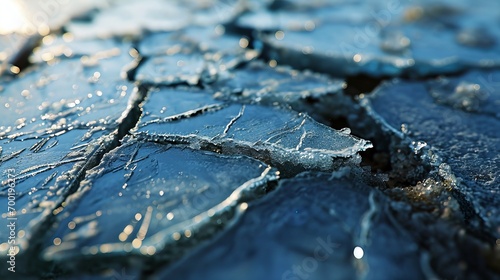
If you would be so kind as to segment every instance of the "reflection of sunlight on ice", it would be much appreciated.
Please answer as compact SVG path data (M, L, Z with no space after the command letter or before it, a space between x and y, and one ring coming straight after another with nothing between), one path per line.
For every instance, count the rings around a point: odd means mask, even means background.
M75 16L83 14L92 9L105 7L110 5L111 0L92 0L82 1L58 0L2 0L0 6L0 35L15 33L22 35L32 35L37 32L42 36L49 34L50 30L58 29L70 19Z
M353 254L356 259L360 259L363 258L364 254L364 252L362 248L357 246L357 247L354 248Z
M0 34L6 34L22 30L23 26L26 22L26 18L21 5L19 5L19 2L15 0L5 0L1 2L0 15Z

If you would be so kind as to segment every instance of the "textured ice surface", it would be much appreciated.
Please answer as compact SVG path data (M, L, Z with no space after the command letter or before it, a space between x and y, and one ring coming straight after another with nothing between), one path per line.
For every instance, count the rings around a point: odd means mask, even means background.
M126 54L120 54L119 49L115 56L96 58L93 64L87 64L84 58L55 61L54 65L41 65L24 74L20 78L5 84L0 96L3 105L4 115L0 123L0 137L13 139L22 136L34 136L55 133L76 128L86 129L97 126L104 128L117 120L125 108L134 85L120 79L121 67L132 59ZM113 107L120 109L112 114L106 109Z
M329 174L310 174L305 176L281 181L277 190L255 203L250 203L248 209L233 227L219 236L213 243L199 248L178 264L159 272L156 279L250 279L358 279L395 279L404 274L407 279L423 279L424 275L421 266L421 252L417 244L405 231L400 229L388 209L388 201L377 191L357 180L338 178Z
M200 81L203 74L210 75L208 62L204 58L203 53L199 51L196 45L180 38L181 33L154 33L144 38L139 45L139 52L145 59L137 72L136 79L144 83L148 83L170 85L180 84L197 85Z
M147 35L139 42L138 46L138 50L141 55L145 57L149 57L161 55L170 55L178 53L182 51L185 52L194 50L195 46L189 42L183 40L181 36L183 32L158 32Z
M228 69L232 69L245 62L251 61L259 55L260 49L256 48L250 49L250 38L233 33L228 32L223 25L215 25L217 26L199 27L193 27L185 29L182 33L181 38L197 46L198 49L204 53L204 56L207 61L212 64L213 70L211 71L223 72Z
M429 82L428 90L436 103L443 104L453 108L468 112L484 115L488 115L494 118L500 119L500 111L498 110L500 105L500 72L496 71L483 72L473 71L460 76L459 78L449 78L443 77L434 81Z
M211 83L219 73L232 69L245 62L252 60L258 55L258 51L248 48L249 41L244 37L228 34L222 25L204 27L191 27L179 32L165 33L153 33L142 40L139 46L140 55L147 57L137 72L137 80L148 83L161 84L167 85L184 83L195 85L201 82L205 84Z
M64 200L82 167L91 160L93 155L106 140L98 138L118 128L122 115L127 109L128 101L134 88L132 84L120 80L119 74L113 71L124 60L120 56L101 60L94 66L84 66L78 58L59 61L52 65L42 65L35 67L33 71L24 73L10 83L4 83L0 98L2 112L0 122L0 166L2 173L0 195L0 202L7 206L9 179L15 179L18 243L24 253L28 245L27 241L35 233L36 229L58 204ZM3 241L0 245L2 255L8 248L6 241L9 232L1 230L0 235ZM11 214L6 208L1 211L4 219Z
M170 1L152 0L144 1L124 1L114 2L113 7L103 10L92 18L91 23L74 21L67 26L68 30L80 38L98 38L118 36L136 36L140 35L145 31L169 31L178 30L185 27L193 25L206 25L215 24L228 21L242 10L244 1L238 0L213 0L203 1L191 0L187 1L179 0Z
M296 111L301 112L306 112L317 120L327 115L331 117L340 115L345 113L352 104L351 100L347 97L343 96L342 92L345 87L344 81L313 73L294 70L288 67L278 66L275 65L271 66L259 61L255 61L231 71L221 73L210 87L217 91L216 98L223 100L231 100L244 103L250 103L267 105L286 104Z
M238 19L240 25L261 30L273 31L264 39L270 47L269 56L281 62L285 61L297 67L308 68L337 75L352 75L362 73L374 76L425 75L454 72L473 67L491 67L500 63L500 43L496 41L500 34L498 22L500 16L498 3L464 1L437 4L429 1L403 2L368 1L352 3L325 3L321 2L308 5L283 5L273 12L262 11L245 15Z
M478 215L480 223L473 222L473 227L480 227L496 238L500 238L500 198L499 194L500 138L500 125L498 113L500 98L500 71L472 72L456 78L444 78L425 83L398 81L384 84L371 96L361 102L379 123L393 131L409 138L416 153L428 156L427 160L439 168L439 174L447 180L462 205L462 210L466 216ZM424 151L430 148L439 158L437 159Z
M323 95L339 93L344 89L345 84L342 80L332 79L322 75L294 70L288 67L273 67L257 61L227 73L216 81L211 87L218 89L224 94L226 98L241 101L245 100L270 104L276 103L283 104L297 103L300 99L313 98L318 98Z
M305 114L295 112L288 109L248 104L247 105L228 103L212 99L209 92L188 90L180 88L176 89L166 88L151 92L143 107L146 117L141 120L135 133L139 138L166 143L185 144L195 148L216 151L228 154L245 154L259 159L281 169L289 175L301 170L313 169L326 170L331 170L349 159L357 160L357 153L371 147L371 143L361 139L351 136L348 131L337 131L316 122Z
M383 85L374 96L357 99L344 95L378 82L377 77L445 74L476 67L492 67L499 63L499 5L490 1L428 1L269 0L107 1L98 2L95 10L74 19L58 31L38 25L40 46L34 49L12 37L0 37L0 63L20 59L14 55L25 52L34 66L18 69L2 63L12 74L0 79L0 204L8 205L8 179L15 175L16 189L18 271L37 278L80 277L83 272L95 273L88 278L173 278L344 279L442 278L493 279L492 270L499 270L498 132L498 72L473 72L452 78L424 79L412 82L396 81ZM362 158L357 154L372 146L369 142L350 136L350 129L336 131L307 117L339 128L357 117L360 123L349 123L356 134L374 138L378 151L363 153L363 164L384 165L384 155L391 153L390 163L378 169L389 174L358 173L344 177L338 171L354 170ZM97 4L94 0L79 4L66 1L35 1L38 5L27 5L27 15L40 12L57 21L75 15L49 3L68 4L78 12ZM6 263L9 231L0 232L0 261ZM341 75L365 74L344 81L309 71ZM302 171L325 170L330 174L309 173L293 177ZM283 180L275 193L278 171ZM4 230L10 215L3 210ZM360 110L359 101L369 113Z
M59 58L80 58L83 65L89 67L94 65L98 65L100 60L118 57L121 59L119 60L115 58L113 62L116 64L112 69L109 65L106 73L112 70L122 70L123 66L133 58L131 50L132 47L130 42L124 42L119 39L112 40L82 39L75 38L73 34L69 33L65 33L61 35L52 34L44 37L39 47L35 49L30 59L34 63L46 62L50 63Z
M213 153L138 141L130 139L125 144L107 154L103 159L101 164L89 172L77 192L69 198L68 205L58 216L59 221L57 229L46 245L45 259L57 261L66 268L77 267L83 263L87 265L91 263L102 264L103 258L110 257L115 262L125 262L133 256L156 256L177 257L186 249L209 237L219 229L225 227L242 211L246 209L245 201L249 201L265 192L268 182L277 179L276 171L259 161L242 156L226 156Z
M184 52L179 52L174 54L168 55L156 56L148 59L138 70L136 79L144 83L149 83L165 85L170 85L187 84L193 86L197 85L200 81L203 73L207 73L208 69L207 63L203 58L202 53Z

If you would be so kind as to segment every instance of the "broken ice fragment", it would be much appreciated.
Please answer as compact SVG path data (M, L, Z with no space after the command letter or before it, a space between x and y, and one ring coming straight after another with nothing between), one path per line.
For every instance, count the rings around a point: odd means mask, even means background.
M164 55L172 55L178 53L190 53L195 50L195 46L191 42L186 41L181 38L182 32L156 32L158 33L153 33L146 36L141 40L138 46L138 50L141 56L148 57Z
M157 33L147 36L139 45L139 53L146 58L137 71L137 80L147 83L168 85L186 83L190 85L196 85L201 82L205 84L211 83L219 72L224 72L246 62L253 60L260 52L247 48L249 43L246 38L230 34L226 34L222 25L214 27L193 27L174 33Z
M168 145L143 142L130 138L120 147L107 154L100 165L89 172L77 192L69 198L67 205L58 217L58 227L46 244L44 254L45 259L55 261L66 269L98 264L105 259L119 263L133 256L138 257L178 258L186 250L203 240L212 236L222 227L232 222L240 212L246 208L246 203L264 192L269 181L277 180L276 171L259 161L242 156L226 156L208 152L175 148ZM52 239L62 241L52 244Z
M178 263L158 271L155 277L163 279L177 278L182 279L295 279L353 279L360 275L370 279L385 279L397 277L403 273L411 279L425 278L424 270L421 266L421 255L416 241L411 238L406 231L399 228L388 208L388 201L380 193L364 184L326 174L312 174L281 181L277 189L261 200L250 204L240 220L229 230L225 232L211 243L194 251Z
M344 89L345 85L343 81L336 79L332 79L325 76L308 72L301 72L284 66L272 67L261 62L252 62L245 66L231 71L220 77L211 87L220 90L225 96L228 99L240 101L251 101L268 104L278 103L281 104L293 104L297 102L301 99L312 98L319 98L324 95L339 93Z
M184 30L181 34L181 38L195 45L204 55L205 59L213 65L218 72L235 68L241 64L255 59L260 53L260 48L251 49L249 43L249 39L243 36L226 32L225 28L221 24L216 26L203 27L192 27Z
M96 13L90 22L83 22L74 21L67 25L67 29L79 38L108 38L116 36L138 36L142 35L144 31L156 32L161 31L171 31L178 30L191 25L202 25L200 26L212 25L227 22L242 11L244 1L234 0L187 1L175 0L175 1L148 0L139 2L127 1L114 3Z
M134 88L132 84L120 80L120 75L113 75L113 71L106 71L125 60L122 56L104 59L98 66L87 69L76 59L61 60L52 65L47 64L34 66L32 71L24 72L11 82L4 84L5 90L0 95L0 104L8 104L2 110L2 117L0 121L0 143L2 150L0 161L1 170L11 170L10 175L15 182L15 216L17 220L17 230L16 243L19 247L19 262L30 259L22 257L30 254L42 238L39 231L44 231L49 217L55 213L67 195L72 192L86 165L93 164L97 153L101 153L112 141L114 137L102 137L110 135L120 127ZM3 173L0 182L0 204L9 202L8 179ZM4 241L0 242L1 255L8 258L8 231L0 231L0 236ZM1 213L4 218L8 218L11 214L6 207ZM90 77L102 77L100 81L88 82Z
M136 79L140 82L161 85L171 85L186 84L194 86L200 82L203 73L207 71L207 65L201 54L185 53L177 53L175 54L151 57L143 64L138 69Z
M429 92L437 103L444 104L454 108L470 112L477 112L483 114L488 114L495 117L500 118L500 114L497 109L500 103L500 97L494 93L500 85L500 79L495 72L487 72L483 73L477 72L471 72L462 76L461 79L451 79L443 77L434 81L430 82Z
M389 5L382 1L369 1L361 3L339 3L335 5L311 5L304 11L298 12L300 5L292 4L296 9L278 7L269 17L269 23L262 25L262 21L252 21L244 19L254 16L258 19L263 12L254 12L241 17L238 24L262 31L271 31L262 36L266 47L266 56L301 69L309 69L341 76L363 74L379 77L388 76L422 76L455 72L472 68L494 67L500 65L500 47L493 38L500 36L500 30L497 26L497 15L493 7L484 8L490 4L486 1L482 4L460 3L459 7L426 3L413 4L407 3L399 3L395 6ZM296 29L284 18L293 19L305 14L309 15L309 21L314 21L314 28ZM344 17L336 16L344 10Z
M75 38L73 34L69 33L65 33L61 35L51 34L43 37L42 42L40 47L36 48L30 58L31 63L37 63L50 62L57 58L79 58L83 66L87 66L99 65L99 61L108 60L109 65L109 58L113 58L116 64L113 68L109 67L108 72L112 70L119 71L128 63L133 59L129 54L132 47L130 42L123 42L119 39L109 40L88 39L86 40ZM116 59L121 57L121 62Z
M181 88L175 89L166 88L151 92L143 107L146 116L152 112L157 112L166 107L164 116L139 122L137 129L133 134L142 139L165 143L181 144L196 148L217 151L227 154L242 154L254 157L279 168L284 174L289 175L308 169L331 170L336 168L347 162L356 162L360 159L357 153L372 147L370 142L337 131L316 122L307 115L282 108L248 104L244 105L220 102L215 100L209 101L205 96L210 92L189 90ZM194 95L206 100L205 104L194 104L190 101L184 103L176 96L188 96ZM177 111L169 113L168 109L170 105L177 106ZM179 113L179 107L185 103L184 113ZM192 96L188 100L196 99Z
M395 81L383 85L372 95L362 100L362 104L376 121L386 129L396 134L410 139L412 148L422 156L425 161L436 169L461 205L461 211L470 221L470 226L477 230L482 231L496 238L500 238L500 198L499 194L500 138L500 125L498 111L500 97L500 71L489 71L483 72L473 71L454 78L442 78L424 83L419 82ZM397 133L401 124L405 124L406 136ZM432 153L420 153L423 146L432 149Z
M0 202L7 204L10 195L15 198L15 210L11 211L6 207L1 213L3 218L16 218L17 237L15 241L21 253L25 253L30 248L32 238L39 238L36 231L46 218L63 200L77 174L78 169L73 166L82 166L85 162L99 147L99 143L87 143L79 148L73 149L75 145L86 131L73 130L63 134L48 138L47 143L41 147L40 140L36 139L29 139L22 141L0 141L3 148L3 156L0 160L0 164L2 172L0 182ZM0 237L6 240L0 243L1 252L6 254L9 248L7 244L9 231L0 231ZM15 193L8 191L11 184L9 180L13 180Z
M217 99L240 102L240 103L261 104L271 106L278 104L283 105L288 105L297 112L306 112L316 120L325 121L323 117L327 114L330 118L345 114L349 114L348 109L353 105L351 99L343 95L342 92L346 85L344 81L313 73L306 71L299 71L283 66L270 66L262 62L254 61L230 71L220 73L215 81L209 87L217 92Z

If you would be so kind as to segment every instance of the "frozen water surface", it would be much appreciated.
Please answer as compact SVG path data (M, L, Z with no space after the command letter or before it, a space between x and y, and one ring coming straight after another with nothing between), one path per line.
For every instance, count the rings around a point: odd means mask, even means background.
M149 58L139 70L138 70L136 78L140 81L146 83L150 83L166 85L172 85L187 84L193 86L197 85L200 81L202 77L202 74L207 72L207 64L202 55L190 52L179 52L171 55L166 55Z
M59 58L80 58L83 65L89 67L99 65L99 61L104 59L105 61L115 57L113 61L116 65L112 68L108 66L105 72L110 74L111 70L116 70L120 71L123 67L122 63L125 64L133 58L131 51L131 43L124 40L117 39L101 40L91 38L89 39L83 39L75 38L73 34L68 32L63 34L52 34L44 37L39 47L35 49L33 54L30 59L32 63L52 62ZM116 59L118 56L120 60Z
M265 192L268 182L277 179L276 171L259 161L242 156L231 157L212 153L129 139L125 144L107 154L100 165L88 172L78 191L68 199L68 205L59 215L58 228L48 242L44 257L49 260L55 260L67 269L84 264L89 265L103 264L103 258L109 257L106 262L125 262L134 255L145 257L152 256L177 257L186 249L195 245L229 224L247 205L245 201L249 201Z
M403 75L418 76L456 72L473 67L476 68L498 66L500 62L498 38L500 34L498 23L500 16L497 5L487 1L481 2L462 1L451 3L433 3L426 1L398 2L367 1L362 3L311 5L307 7L290 5L278 8L277 16L273 17L274 13L250 14L239 19L241 25L260 30L273 32L263 37L271 49L268 55L279 61L285 61L297 67L313 69L342 76L360 74L368 74L372 76L399 76ZM347 16L337 16L340 12Z
M226 33L225 28L221 25L207 27L192 27L178 32L168 33L157 33L146 36L139 46L140 55L147 57L137 72L137 80L148 83L169 85L182 83L193 85L200 83L208 84L214 81L219 73L223 73L257 57L260 52L248 48L249 42L247 38Z
M222 100L230 100L242 103L257 104L261 104L271 106L278 104L286 104L296 111L301 112L306 112L317 120L327 121L322 119L325 115L334 116L339 116L347 112L352 105L352 100L341 93L345 89L346 84L343 80L335 79L319 74L306 71L298 71L285 66L277 66L273 64L269 65L259 61L255 61L231 71L222 72L218 75L217 80L210 84L210 88L217 90L216 98Z
M499 187L499 173L500 123L497 109L500 101L500 74L499 71L473 72L454 78L444 78L425 83L398 81L384 84L371 96L361 102L381 124L394 131L411 139L415 153L420 153L439 169L440 174L445 178L461 204L465 216L470 218L472 226L481 228L496 238L500 238ZM404 124L404 134L400 130ZM430 148L432 152L425 152Z
M138 70L135 78L144 83L148 83L170 85L181 84L196 85L200 82L203 73L208 73L208 63L195 45L180 38L180 33L155 33L144 38L139 46L139 53L145 58L141 66Z
M354 279L358 277L366 279L384 279L397 278L404 273L408 279L422 279L426 276L420 266L422 252L408 233L399 229L388 209L388 201L379 193L359 180L344 178L340 175L322 174L313 173L281 181L277 190L255 203L251 203L241 219L229 230L218 236L214 242L195 251L179 263L158 273L153 279L163 279L177 277L184 279L282 279Z
M500 269L500 219L498 194L500 73L492 68L499 66L500 10L496 1L413 1L241 0L171 1L149 0L143 1L88 1L80 6L68 1L40 1L25 8L24 18L42 11L50 19L34 29L0 37L0 116L0 204L7 205L9 178L16 178L16 250L18 277L85 279L133 278L282 279L393 279L402 277L420 279L495 279ZM21 18L13 16L24 1L6 1L0 10L0 33L5 34L6 19ZM5 263L9 248L7 231L0 231L0 260ZM388 80L370 96L370 91L383 79ZM2 268L0 275L12 279L9 271ZM391 80L395 77L420 78L416 80ZM5 226L10 213L1 211Z
M294 70L288 67L273 67L261 62L256 61L220 76L217 81L212 84L211 87L217 89L223 94L225 98L240 101L255 102L269 104L296 104L307 98L318 99L325 95L332 94L340 95L345 86L344 81L313 73Z
M224 26L219 24L215 26L201 27L194 27L184 30L182 37L183 39L196 45L204 54L205 59L210 63L212 67L211 71L222 72L226 70L235 68L244 63L255 59L260 53L260 49L256 48L251 48L251 40L246 36L239 35L235 33L228 32Z
M23 136L35 136L55 133L76 128L104 127L111 125L119 119L127 103L134 86L120 78L120 66L130 61L130 57L124 59L118 50L117 56L96 58L91 65L84 58L55 61L53 65L40 65L29 72L23 73L22 77L4 85L4 90L0 96L5 112L0 124L0 137L14 139ZM114 113L108 109L113 107L118 108Z
M94 65L86 66L78 59L59 60L52 65L39 65L32 70L23 74L9 83L5 83L3 90L0 94L0 102L3 108L0 123L0 140L1 146L0 163L3 173L8 170L15 182L18 239L17 243L22 254L28 249L30 238L37 238L36 232L43 222L70 192L82 169L104 145L112 140L99 137L109 134L119 127L123 114L126 110L134 88L133 84L120 80L119 72L109 71L127 59L114 57L102 58ZM2 174L0 200L7 205L9 180L6 174ZM7 243L2 243L0 248L3 253L8 249ZM12 214L3 209L1 215L5 218ZM8 231L1 231L1 235L6 242Z
M257 158L281 169L288 174L308 169L331 170L352 159L356 162L358 158L357 153L371 147L371 143L361 139L351 136L348 131L337 131L316 122L307 115L278 107L267 107L258 105L225 103L215 100L211 100L205 97L209 92L166 88L151 92L143 107L145 115L156 114L155 118L150 116L138 123L137 129L134 133L140 138L164 143L185 144L195 148L207 149L228 154L244 154ZM188 102L182 101L180 96L198 95L205 103L196 102L197 98L187 97ZM175 109L170 112L170 104L175 104Z
M192 0L184 1L178 0L172 1L150 0L144 1L122 1L112 3L113 7L103 10L92 18L90 23L74 21L67 25L68 30L80 38L106 38L116 36L139 36L145 31L175 31L189 26L196 25L204 26L228 21L241 12L243 8L243 1L239 0L210 0L198 1Z

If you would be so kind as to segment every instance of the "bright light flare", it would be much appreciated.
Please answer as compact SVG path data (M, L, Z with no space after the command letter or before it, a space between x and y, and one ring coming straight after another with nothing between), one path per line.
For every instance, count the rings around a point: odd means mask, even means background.
M20 1L12 0L3 0L1 4L0 11L0 35L3 35L16 32L22 32L24 27L27 22L24 10L20 4Z

